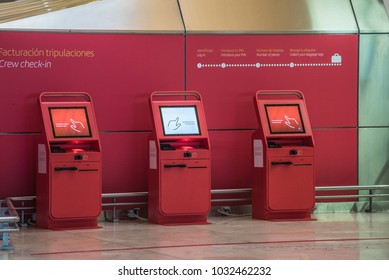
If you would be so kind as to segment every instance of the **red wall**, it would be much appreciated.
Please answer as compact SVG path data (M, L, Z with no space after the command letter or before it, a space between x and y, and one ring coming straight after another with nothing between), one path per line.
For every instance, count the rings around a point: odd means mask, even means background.
M37 98L42 91L78 91L88 92L93 98L97 121L103 148L103 192L145 191L147 184L148 148L147 141L152 125L148 102L149 94L156 90L184 90L184 39L182 35L83 34L58 33L36 33L2 32L0 36L0 119L4 120L0 126L0 145L3 155L0 159L0 197L35 195L35 138L41 129ZM53 56L53 50L57 52L57 57Z
M103 193L120 192L147 191L148 139L152 125L148 99L152 91L185 89L199 91L204 100L212 150L212 188L251 188L252 157L251 152L251 136L257 126L253 97L257 90L276 89L294 89L302 91L305 95L316 142L316 185L351 185L357 182L357 76L358 40L356 35L254 35L250 36L226 35L186 35L160 35L40 33L4 32L0 36L0 119L0 146L2 151L0 175L0 197L30 195L35 195L35 140L41 129L37 100L39 94L44 91L84 91L92 95L103 149ZM327 65L336 52L342 56L342 64ZM63 56L54 57L52 50ZM218 67L222 63L228 64L226 68ZM296 64L310 64L301 67Z

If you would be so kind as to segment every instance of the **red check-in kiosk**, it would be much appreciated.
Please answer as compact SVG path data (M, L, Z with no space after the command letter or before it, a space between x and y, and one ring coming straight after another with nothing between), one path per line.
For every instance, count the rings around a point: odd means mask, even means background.
M202 100L200 94L193 92L154 92L150 98L151 109L154 122L154 130L149 142L149 184L148 217L150 222L161 224L199 224L206 223L211 201L210 193L211 189L211 164L210 147L208 133Z
M36 218L37 226L50 229L61 229L92 228L97 227L97 218L101 212L102 192L102 159L100 141L91 98L87 93L57 93L45 92L40 95L39 100L44 128L44 132L38 144L37 184L36 189Z
M254 167L254 177L252 189L252 213L253 218L269 220L310 219L315 200L314 181L314 142L305 102L303 95L300 91L258 91L255 97L255 106L259 122L259 128L253 135Z

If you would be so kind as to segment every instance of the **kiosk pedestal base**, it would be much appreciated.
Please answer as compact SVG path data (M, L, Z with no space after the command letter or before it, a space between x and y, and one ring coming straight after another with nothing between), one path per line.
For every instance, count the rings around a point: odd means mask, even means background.
M46 228L52 230L66 230L87 229L92 229L101 228L95 219L91 219L89 220L81 220L77 221L73 220L68 221L48 220L43 224L37 221L37 226L42 228Z
M210 223L207 219L207 217L196 217L198 216L191 217L185 216L187 217L171 217L167 218L165 217L160 217L153 219L148 218L150 222L166 226L188 225L193 225L210 224Z
M316 220L311 217L311 212L309 211L307 212L283 212L281 213L267 212L255 215L253 213L253 218L258 219L260 219L272 221L305 221Z

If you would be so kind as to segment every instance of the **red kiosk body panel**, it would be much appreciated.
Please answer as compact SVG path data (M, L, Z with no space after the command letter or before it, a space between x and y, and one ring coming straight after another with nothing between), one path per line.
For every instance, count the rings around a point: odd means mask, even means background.
M314 206L315 200L314 175L314 144L311 129L303 95L297 91L270 91L266 92L257 92L255 99L255 104L259 121L259 128L253 135L254 159L254 169L252 198L253 218L273 220L288 219L310 219L310 213Z
M102 163L101 148L91 98L87 93L53 93L47 92L40 95L39 102L41 110L44 128L44 132L38 144L37 185L36 193L37 199L36 205L37 209L36 226L51 229L72 229L97 227L97 219L101 212L102 192Z
M182 215L188 213L199 215L203 215L204 213L208 213L210 205L209 189L201 186L207 186L210 184L208 170L210 170L209 160L205 159L203 160L178 160L174 161L170 160L161 160L161 189L163 190L160 195L160 199L161 203L160 208L162 213L166 215ZM175 165L186 166L176 168L166 167ZM179 182L179 187L177 187L177 182Z
M201 97L197 92L155 92L150 96L150 101L154 124L154 130L149 142L149 192L148 213L150 222L161 224L199 224L206 223L211 203L211 162L207 127Z
M52 187L51 192L50 201L52 201L50 210L51 216L55 219L67 219L74 218L78 219L81 212L84 217L95 217L101 212L101 193L98 189L94 190L86 186L97 186L101 185L101 176L97 173L101 172L101 162L91 162L89 163L58 163L52 164L50 171L53 175L50 183ZM67 169L75 168L75 170L67 170ZM63 199L65 198L71 198L71 200Z
M269 188L268 198L269 204L269 209L275 211L298 211L302 209L313 209L312 196L314 196L313 179L313 157L308 158L299 158L295 159L289 158L271 158L268 164L269 168L268 172ZM286 165L273 165L274 162L285 162L291 163Z

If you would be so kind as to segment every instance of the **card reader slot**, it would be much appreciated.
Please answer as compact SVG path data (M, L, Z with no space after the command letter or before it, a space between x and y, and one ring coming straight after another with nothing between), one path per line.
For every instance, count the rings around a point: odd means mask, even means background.
M55 167L54 170L57 171L76 171L79 169L76 167Z
M62 148L59 146L50 146L52 154L53 153L66 153L66 151Z
M188 166L185 164L165 164L164 167L167 168L185 168Z
M293 165L293 162L289 161L282 161L278 162L271 162L272 165Z
M209 168L207 166L189 166L188 169L200 169Z

